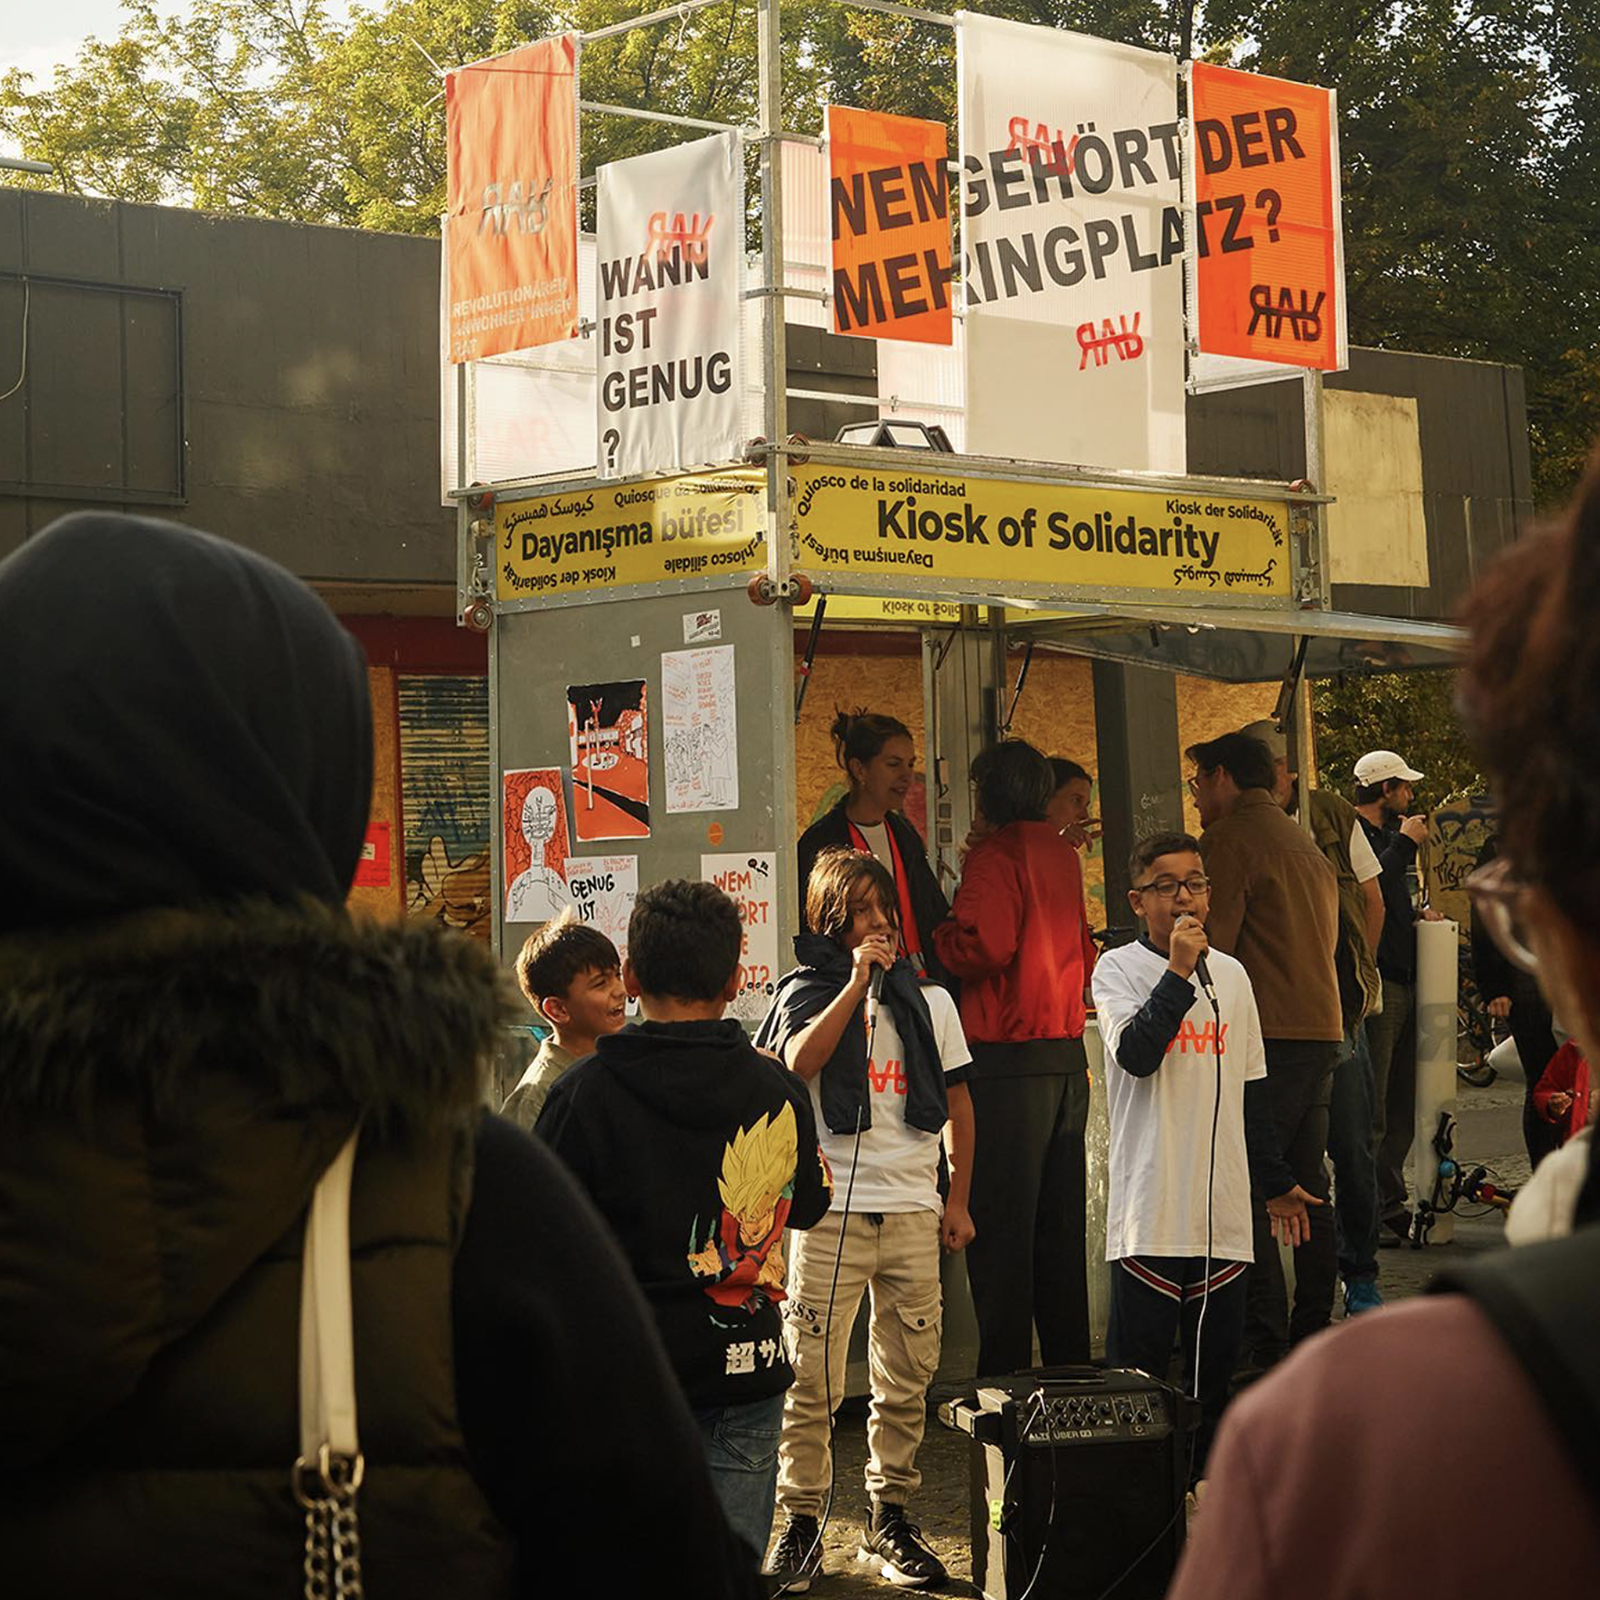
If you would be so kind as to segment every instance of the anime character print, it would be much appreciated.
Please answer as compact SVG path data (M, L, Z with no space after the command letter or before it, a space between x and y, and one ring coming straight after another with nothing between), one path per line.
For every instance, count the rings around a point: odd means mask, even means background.
M781 1240L793 1196L798 1157L797 1128L793 1106L786 1104L775 1116L761 1115L750 1128L740 1128L724 1149L718 1186L723 1205L719 1218L702 1244L698 1215L691 1229L688 1265L694 1276L708 1280L705 1291L716 1307L747 1316L784 1299L785 1268ZM730 1325L713 1310L712 1319L720 1325Z

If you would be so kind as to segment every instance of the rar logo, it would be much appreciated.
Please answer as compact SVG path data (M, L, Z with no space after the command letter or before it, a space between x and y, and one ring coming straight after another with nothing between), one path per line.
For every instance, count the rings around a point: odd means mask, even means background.
M549 220L549 201L554 179L547 178L537 189L533 181L514 180L508 185L498 180L484 186L478 232L480 236L487 230L495 236L503 236L516 229L534 237L541 233Z

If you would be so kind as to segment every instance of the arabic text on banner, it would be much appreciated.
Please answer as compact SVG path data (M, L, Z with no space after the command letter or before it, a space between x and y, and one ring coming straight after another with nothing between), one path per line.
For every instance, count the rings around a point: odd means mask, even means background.
M794 468L796 564L805 570L859 573L884 581L956 580L988 591L1013 585L1146 590L1236 604L1243 596L1287 596L1292 585L1286 506L1272 501L1163 491L1121 490L886 470L856 470L807 465Z
M766 566L764 479L760 469L741 469L725 473L696 475L499 502L495 506L496 594L502 600L571 594L630 585L755 570Z

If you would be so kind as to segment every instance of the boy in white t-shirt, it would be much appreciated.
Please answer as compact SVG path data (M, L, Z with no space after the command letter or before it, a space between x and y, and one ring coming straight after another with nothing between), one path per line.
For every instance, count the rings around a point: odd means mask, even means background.
M1264 1193L1275 1232L1295 1243L1305 1235L1307 1206L1321 1203L1298 1187L1277 1149L1264 1102L1246 1085L1265 1080L1267 1069L1255 999L1245 968L1231 956L1209 949L1204 930L1210 890L1195 838L1169 833L1142 841L1131 857L1129 903L1146 928L1137 942L1106 953L1097 964L1091 985L1104 1047L1110 1127L1107 1257L1112 1267L1107 1362L1165 1377L1175 1338L1182 1336L1185 1390L1197 1395L1203 1412L1192 1474L1198 1478L1224 1405L1244 1328L1247 1268L1252 1260L1251 1178ZM1195 973L1202 960L1208 969L1215 1005Z
M960 1250L975 1234L967 1208L973 1141L972 1107L965 1079L970 1056L953 999L940 985L924 983L898 951L897 898L893 877L872 855L832 846L818 854L807 887L807 932L795 941L801 966L784 977L758 1039L810 1085L822 1149L833 1172L833 1205L825 1219L794 1241L784 1315L795 1382L786 1395L777 1492L784 1527L765 1571L789 1593L804 1590L821 1571L820 1523L831 1484L830 1417L843 1397L848 1346L862 1295L871 1289L867 1489L870 1499L858 1555L897 1587L934 1587L945 1580L945 1569L906 1515L906 1502L921 1483L914 1461L926 1426L926 1388L939 1362L942 1322L939 1249ZM942 1133L948 1135L949 1191L941 1200L938 1167ZM875 1015L869 995L875 970L883 978Z

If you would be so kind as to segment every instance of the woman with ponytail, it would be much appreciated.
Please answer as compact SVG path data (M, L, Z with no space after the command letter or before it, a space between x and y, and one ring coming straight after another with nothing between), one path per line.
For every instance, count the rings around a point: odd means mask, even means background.
M803 833L798 844L798 876L802 907L818 854L831 845L868 852L881 862L895 882L901 952L920 975L955 991L955 983L933 951L932 929L949 915L949 905L938 884L917 831L902 813L915 768L915 749L909 729L895 717L861 710L852 713L838 711L831 729L837 760L850 785L847 795Z

